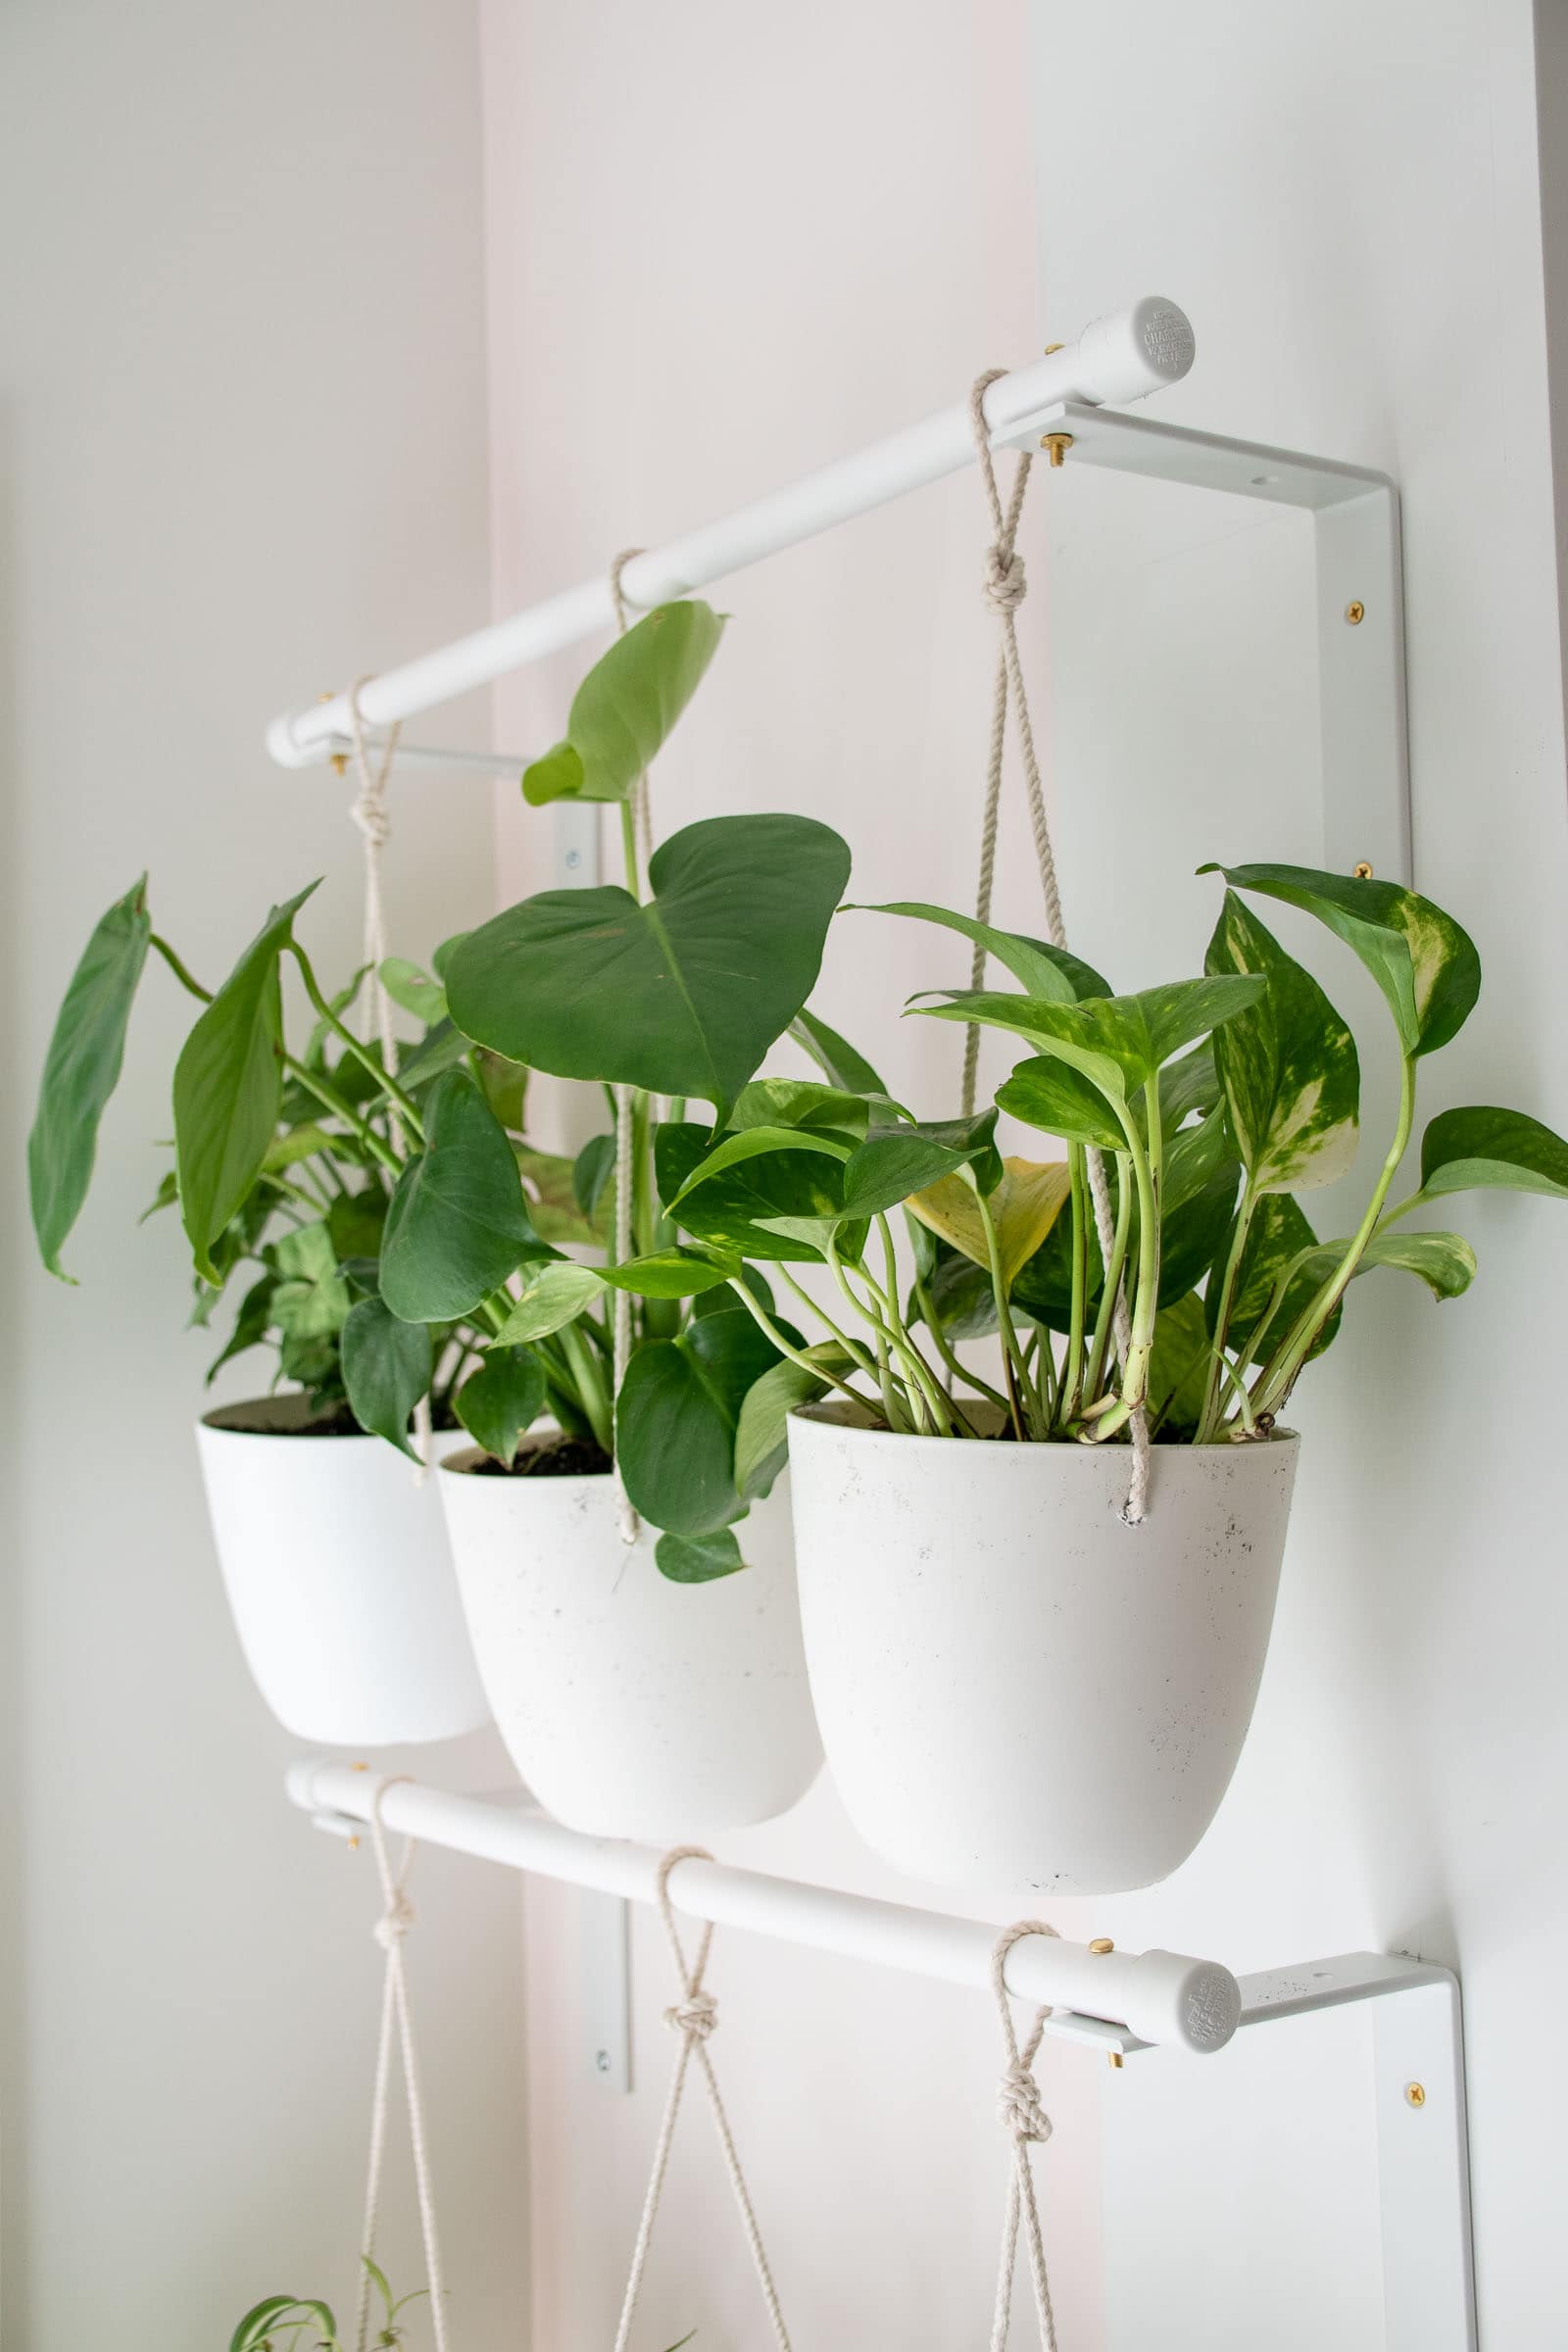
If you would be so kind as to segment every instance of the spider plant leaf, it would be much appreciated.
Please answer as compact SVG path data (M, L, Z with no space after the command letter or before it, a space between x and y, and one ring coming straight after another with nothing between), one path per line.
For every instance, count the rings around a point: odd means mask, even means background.
M376 1297L360 1299L351 1309L343 1327L339 1350L344 1385L351 1410L362 1428L384 1439L412 1459L417 1459L408 1434L415 1407L429 1389L433 1366L432 1335L427 1324L401 1320Z
M198 1270L209 1282L217 1279L211 1249L257 1183L278 1125L282 1092L280 957L291 937L294 916L318 885L314 883L274 909L193 1026L177 1059L173 1081L173 1114L181 1214Z
M560 799L621 801L656 758L696 690L717 649L725 619L700 599L681 599L655 608L618 639L582 679L570 707L566 738L523 771L523 796L534 806Z
M120 1078L128 1022L152 933L144 876L97 921L74 970L59 1011L45 1058L34 1121L28 1140L28 1171L32 1222L42 1261L51 1274L68 1281L58 1255L78 1215L90 1184L101 1115Z
M469 935L448 965L447 989L455 1019L466 1035L512 1058L554 1073L711 1102L719 1123L773 1043L799 1012L817 976L826 930L849 875L849 852L837 833L813 820L782 815L737 815L701 820L663 842L649 862L653 898L642 904L615 887L547 892L513 907Z
M1359 1063L1352 1034L1314 978L1290 956L1234 891L1227 890L1205 959L1209 972L1261 974L1267 986L1259 999L1214 1032L1212 1045L1233 1137L1254 1193L1305 1190L1334 1182L1353 1164L1358 1140Z
M1200 872L1220 872L1235 889L1269 896L1312 914L1351 948L1374 977L1391 1009L1403 1053L1411 1058L1433 1053L1455 1037L1478 999L1481 982L1480 959L1472 940L1452 919L1427 899L1394 884L1280 864L1254 864L1233 867L1210 863Z
M470 1313L526 1260L550 1258L554 1252L536 1234L528 1214L512 1143L467 1074L454 1070L437 1080L424 1108L425 1148L404 1167L388 1209L381 1250L381 1295L393 1313L415 1322L450 1321Z

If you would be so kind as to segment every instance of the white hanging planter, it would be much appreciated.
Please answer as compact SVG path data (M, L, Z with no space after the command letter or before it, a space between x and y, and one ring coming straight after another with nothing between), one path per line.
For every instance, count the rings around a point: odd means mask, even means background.
M1126 1891L1161 1881L1194 1850L1225 1794L1252 1714L1271 1627L1299 1443L1292 1434L1254 1445L1156 1447L1148 1520L1135 1530L1120 1521L1130 1463L1125 1447L959 1442L890 1434L850 1424L833 1405L815 1405L791 1416L790 1453L803 1621L811 1688L829 1765L848 1812L871 1847L909 1875L939 1883L1018 1886L1059 1894Z
M677 1586L659 1574L651 1528L629 1548L620 1539L613 1480L609 1474L514 1477L472 1474L473 1450L450 1457L438 1478L465 1607L492 1712L521 1776L542 1806L573 1830L668 1844L769 1819L793 1806L814 1779L822 1758L807 1685L784 1480L737 1529L747 1568L708 1584Z
M288 1731L311 1742L373 1747L456 1737L478 1729L489 1717L458 1595L433 1478L419 1489L411 1463L378 1437L300 1435L308 1410L303 1395L284 1394L210 1412L197 1424L197 1441L215 1541L233 1618L250 1671L268 1706ZM436 1438L437 1450L467 1443L460 1431Z

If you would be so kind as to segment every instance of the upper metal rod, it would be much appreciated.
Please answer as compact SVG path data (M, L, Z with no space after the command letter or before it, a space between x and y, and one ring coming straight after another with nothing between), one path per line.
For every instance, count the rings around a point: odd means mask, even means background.
M967 403L959 403L742 508L737 513L628 562L620 581L627 606L643 611L718 581L768 556L963 467L976 458ZM1040 414L1066 400L1095 406L1137 400L1185 376L1193 363L1196 342L1184 313L1163 298L1146 297L1129 309L1091 323L1074 343L1057 346L1039 362L997 378L983 398L993 449L1022 441ZM371 726L388 726L476 688L613 623L608 569L588 581L448 645L372 677L358 691L362 719ZM273 720L267 733L268 748L278 764L298 768L323 758L352 732L349 697L344 692Z
M955 1984L988 1987L997 1930L988 1924L691 1858L670 1873L669 1890L674 1909L694 1917ZM368 1821L380 1787L382 1823L391 1830L510 1867L640 1901L656 1900L660 1854L653 1848L569 1831L543 1814L400 1781L386 1782L344 1764L309 1758L291 1767L286 1780L290 1798L308 1813ZM1020 1998L1120 2028L1141 2041L1208 2053L1228 2043L1241 2018L1241 1994L1235 1976L1216 1963L1156 1950L1135 1955L1041 1936L1013 1944L1004 1965L1006 1986Z

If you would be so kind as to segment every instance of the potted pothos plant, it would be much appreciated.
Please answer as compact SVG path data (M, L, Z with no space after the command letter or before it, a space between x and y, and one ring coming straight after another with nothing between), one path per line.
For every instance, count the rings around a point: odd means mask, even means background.
M768 1481L737 1486L734 1447L742 1398L805 1335L777 1319L771 1290L755 1271L737 1292L731 1253L677 1241L659 1195L669 1134L727 1120L757 1067L806 1004L849 871L849 851L829 827L786 814L728 815L686 826L660 845L641 872L632 818L632 791L688 703L718 643L723 623L704 603L686 599L647 614L586 675L572 704L566 737L522 778L531 803L573 797L619 809L624 883L535 895L466 935L444 972L448 1009L461 1034L514 1062L607 1089L619 1130L594 1138L570 1171L577 1203L611 1206L607 1249L524 1262L487 1359L557 1349L591 1367L593 1456L547 1426L516 1446L449 1456L439 1479L467 1615L494 1714L525 1780L551 1811L576 1828L668 1839L767 1818L796 1801L821 1762L802 1654L787 1504ZM432 1269L455 1245L460 1209L450 1185L433 1203L420 1250ZM625 1374L612 1397L617 1300L629 1304ZM387 1289L400 1314L418 1302Z
M32 1216L43 1263L69 1282L60 1254L88 1194L102 1115L120 1075L127 1024L150 951L202 1006L173 1069L173 1159L147 1213L177 1206L193 1255L195 1325L210 1326L225 1298L239 1296L208 1375L258 1349L273 1368L269 1393L205 1414L196 1432L219 1557L245 1656L265 1699L287 1729L312 1741L373 1745L456 1737L487 1719L435 1494L414 1486L411 1417L420 1397L432 1397L440 1448L464 1441L456 1415L474 1361L475 1329L459 1318L433 1332L398 1321L380 1298L380 1262L392 1200L421 1124L420 1101L453 1053L449 1026L433 1016L434 984L408 964L389 963L387 984L422 1025L395 1083L348 1021L365 973L328 1000L293 928L309 891L273 910L216 992L200 983L153 925L144 877L96 925L65 996L47 1054L28 1152ZM280 973L285 956L298 966L313 1014L296 1054L285 1043ZM524 1076L484 1057L476 1078L509 1110Z
M716 1133L672 1128L662 1137L665 1216L695 1244L767 1262L822 1335L802 1348L752 1293L747 1308L784 1357L748 1392L737 1425L737 1485L766 1482L789 1447L807 1654L826 1753L847 1807L870 1844L914 1876L1090 1892L1152 1884L1190 1854L1226 1790L1250 1718L1270 1629L1299 1442L1280 1421L1302 1370L1336 1339L1350 1282L1376 1266L1409 1272L1442 1300L1464 1291L1476 1268L1466 1240L1414 1223L1416 1213L1475 1186L1568 1196L1568 1144L1527 1114L1481 1106L1445 1110L1425 1129L1418 1183L1398 1194L1421 1061L1455 1036L1480 991L1479 957L1458 924L1415 892L1289 866L1233 867L1201 976L1127 996L1067 953L923 904L875 910L943 926L982 945L1015 988L933 992L914 1011L1013 1036L1023 1055L984 1112L925 1123L892 1100L868 1062L808 1014L796 1031L820 1062L822 1083L760 1080L735 1101ZM1261 897L1303 908L1354 950L1384 992L1401 1052L1399 1108L1354 1231L1320 1241L1298 1198L1348 1171L1359 1140L1360 1064L1350 1028L1248 904ZM1137 1413L1152 1436L1148 1520L1124 1525ZM1039 1159L1000 1153L999 1110L1054 1139ZM1102 1154L1112 1210L1107 1265L1090 1200L1088 1153ZM984 1335L1001 1364L982 1370L963 1351ZM1117 1349L1116 1294L1128 1302L1128 1345Z

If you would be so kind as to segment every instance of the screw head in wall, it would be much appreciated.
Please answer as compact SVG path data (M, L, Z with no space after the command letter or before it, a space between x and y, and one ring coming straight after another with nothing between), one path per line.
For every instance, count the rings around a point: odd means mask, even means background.
M1420 2109L1426 2102L1427 2094L1424 2086L1420 2082L1412 2081L1405 2085L1404 2094L1407 2103L1413 2108Z
M1352 878L1363 879L1369 879L1374 877L1374 870L1370 861L1363 859L1356 861L1352 869Z
M1365 605L1358 599L1348 604L1345 612L1346 621L1351 625L1359 625L1365 616Z
M595 2065L598 2072L605 2074L611 2071L611 2055L607 2049L601 2048L595 2054Z

